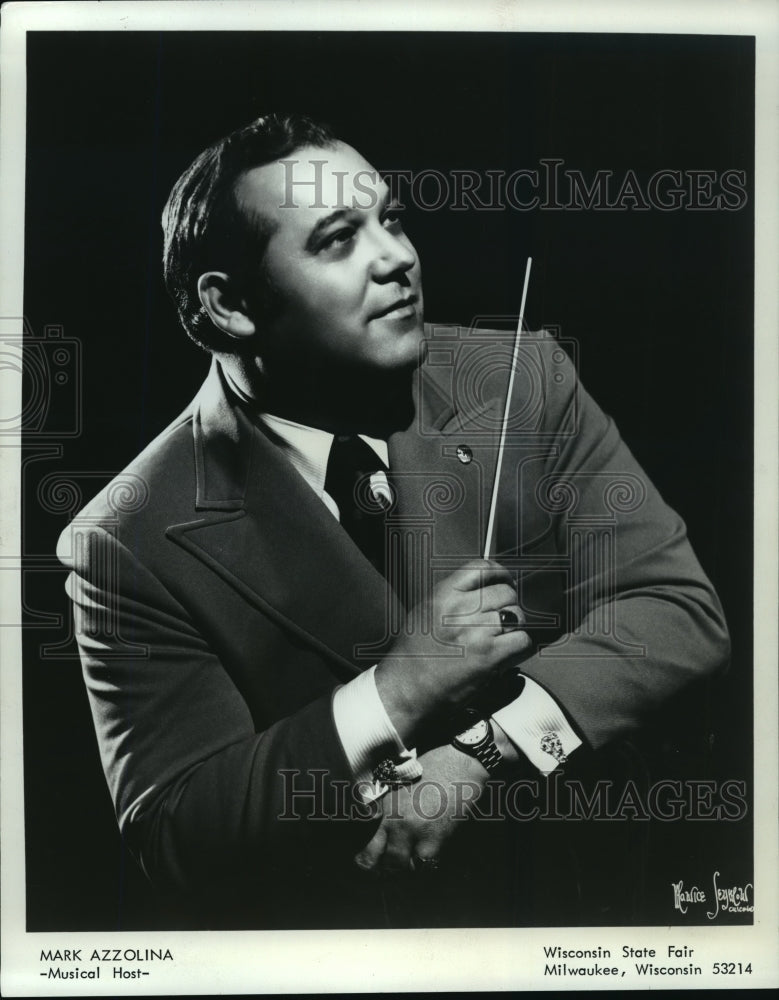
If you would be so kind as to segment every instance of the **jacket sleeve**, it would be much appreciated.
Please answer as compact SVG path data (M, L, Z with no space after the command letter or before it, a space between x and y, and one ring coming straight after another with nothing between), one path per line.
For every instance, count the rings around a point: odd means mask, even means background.
M228 674L176 600L111 531L92 525L63 533L58 555L72 569L65 587L73 602L77 638L103 766L122 832L150 879L164 889L180 891L261 878L263 867L297 863L323 849L331 826L344 852L355 824L317 822L327 817L350 815L352 777L332 719L331 692L257 733L247 705Z
M563 634L552 644L539 643L536 653L522 664L522 671L545 688L565 711L588 745L594 749L637 729L670 698L694 680L726 666L730 642L720 603L689 543L683 521L665 502L622 440L612 419L606 416L579 383L570 358L551 341L539 341L545 375L543 429L550 444L545 462L529 463L527 476L519 475L519 523L534 528L522 538L523 552L543 551L553 554L551 573L560 581ZM521 596L532 609L535 589L544 573L530 573L525 576Z

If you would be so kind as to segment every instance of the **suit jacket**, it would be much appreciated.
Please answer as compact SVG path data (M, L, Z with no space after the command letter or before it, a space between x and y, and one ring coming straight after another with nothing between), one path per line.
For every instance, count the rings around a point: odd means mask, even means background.
M415 419L387 442L397 501L387 528L402 558L393 586L377 573L227 384L217 360L189 408L79 514L60 539L58 555L72 570L67 583L102 760L121 831L150 878L166 891L190 894L254 926L354 925L383 919L388 901L353 876L350 859L373 829L364 819L349 820L351 774L332 719L333 690L379 659L402 620L402 609L464 561L481 556L511 349L504 334L436 327L428 330L430 353L415 382ZM727 633L718 600L689 546L681 519L666 506L607 418L579 385L571 360L550 337L528 335L522 344L500 482L495 553L518 573L521 599L536 646L520 667L557 699L591 751L632 732L691 681L719 667L727 659Z

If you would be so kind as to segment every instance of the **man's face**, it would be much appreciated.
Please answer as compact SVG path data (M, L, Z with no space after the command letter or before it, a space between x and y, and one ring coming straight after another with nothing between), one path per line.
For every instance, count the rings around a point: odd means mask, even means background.
M302 363L390 372L418 364L423 333L423 306L419 260L389 199L389 190L376 171L350 146L340 143L330 150L304 146L286 159L250 170L239 181L235 192L242 210L268 219L275 227L262 264L279 302L268 320L258 317L258 325L269 359L286 365Z

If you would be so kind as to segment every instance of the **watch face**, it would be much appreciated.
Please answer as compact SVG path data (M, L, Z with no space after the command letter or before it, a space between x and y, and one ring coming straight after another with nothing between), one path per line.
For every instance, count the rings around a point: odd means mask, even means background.
M466 746L473 746L484 740L488 733L488 726L486 720L481 720L473 726L457 736L457 741Z

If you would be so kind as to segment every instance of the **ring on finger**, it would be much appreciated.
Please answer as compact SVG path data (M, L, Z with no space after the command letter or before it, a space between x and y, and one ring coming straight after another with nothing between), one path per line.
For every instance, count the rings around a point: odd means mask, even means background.
M499 611L501 629L503 633L515 630L520 624L518 615L512 610L508 608L504 608Z
M415 856L413 859L413 866L414 870L422 874L431 874L440 870L440 860L436 857L423 857Z

